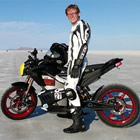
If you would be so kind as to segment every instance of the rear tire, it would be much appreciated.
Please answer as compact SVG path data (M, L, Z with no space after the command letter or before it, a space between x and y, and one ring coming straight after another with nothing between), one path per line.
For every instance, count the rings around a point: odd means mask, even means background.
M37 99L36 95L34 91L30 91L28 96L24 102L22 100L26 90L26 87L22 86L13 86L9 88L3 95L1 101L1 107L3 114L9 118L15 120L21 120L26 118L30 115L32 114L36 107L37 103Z
M109 103L114 102L114 98L116 101L116 105L118 109L111 110L107 110L97 111L97 114L102 121L108 125L112 126L113 127L127 127L133 124L138 119L140 110L140 105L138 96L136 95L134 91L126 86L118 84L114 84L104 87L97 95L96 100L108 102Z

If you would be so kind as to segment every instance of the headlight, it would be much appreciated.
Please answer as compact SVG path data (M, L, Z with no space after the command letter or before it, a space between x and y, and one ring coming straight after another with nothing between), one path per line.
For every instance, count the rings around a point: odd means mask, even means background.
M20 74L22 77L24 73L24 69L25 65L23 62L20 67Z

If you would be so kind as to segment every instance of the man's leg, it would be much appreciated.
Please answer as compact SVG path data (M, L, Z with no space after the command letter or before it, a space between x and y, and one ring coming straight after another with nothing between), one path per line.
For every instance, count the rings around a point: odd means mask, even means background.
M74 93L75 91L75 97L71 99L69 99L70 105L71 103L71 108L70 112L72 115L73 124L69 127L65 129L64 130L65 133L74 133L78 132L83 131L85 130L85 126L83 121L82 118L82 110L80 101L79 96L76 90L76 86L78 82L79 79L77 78L71 78L69 75L67 78L68 83L66 83L65 88L65 89L69 89L73 90Z
M85 131L85 125L82 118L82 111L81 107L75 107L74 110L74 112L72 112L72 116L73 124L69 127L63 130L65 133L74 133L78 132Z

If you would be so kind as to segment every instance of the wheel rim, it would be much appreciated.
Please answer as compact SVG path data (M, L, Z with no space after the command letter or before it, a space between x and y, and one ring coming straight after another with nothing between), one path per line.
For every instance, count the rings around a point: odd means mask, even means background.
M28 114L30 114L34 108L35 103L35 99L33 95L34 94L30 94L28 97L28 102L30 102L31 103L32 101L32 105L30 105L26 103L26 104L22 102L22 97L24 94L26 92L21 89L16 89L12 91L11 91L5 99L4 104L4 108L6 112L10 117L18 119L18 118L22 118L28 116Z
M118 108L117 110L106 110L100 111L101 115L105 118L104 119L112 123L119 124L123 124L128 122L132 119L135 114L136 110L136 105L134 100L132 96L127 92L123 90L113 89L111 90L110 90L106 92L101 96L100 101L104 100L108 101L114 98L114 97L118 98L116 100L116 104Z

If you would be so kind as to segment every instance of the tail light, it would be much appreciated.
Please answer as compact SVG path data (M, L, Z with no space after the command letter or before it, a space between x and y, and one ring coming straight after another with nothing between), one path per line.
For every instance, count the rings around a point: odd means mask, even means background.
M118 67L123 64L122 63L121 61L115 64L116 66L117 67Z

